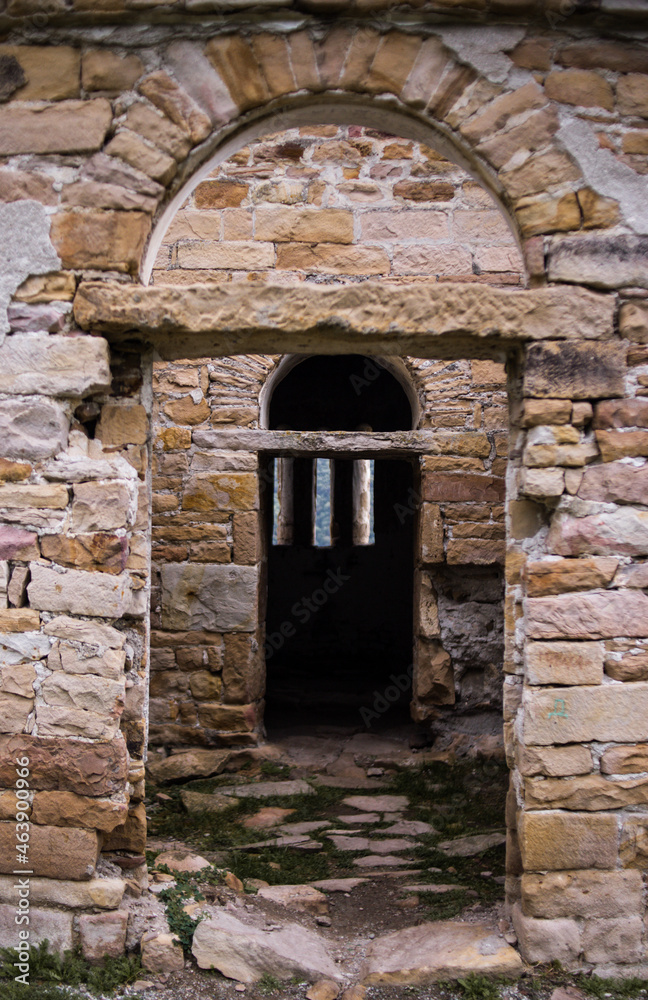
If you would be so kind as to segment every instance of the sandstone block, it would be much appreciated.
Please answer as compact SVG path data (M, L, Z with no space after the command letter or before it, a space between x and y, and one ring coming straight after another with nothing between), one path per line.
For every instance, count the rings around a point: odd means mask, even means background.
M134 54L123 57L109 50L103 49L88 50L83 56L81 74L84 89L88 91L110 91L118 93L131 88L143 73L143 65L140 59Z
M193 143L199 143L207 137L211 130L211 122L207 115L203 113L185 91L163 71L157 71L144 78L139 85L138 90L146 97L180 128L185 129L190 135Z
M0 155L7 156L28 153L48 154L59 153L89 153L101 148L112 119L112 110L109 102L103 98L87 101L64 101L59 104L24 107L13 104L0 107Z
M617 84L617 107L620 114L644 117L648 117L648 77L645 73L633 73L624 71Z
M114 574L120 574L127 568L128 552L128 538L124 535L114 535L101 532L89 535L66 536L60 535L43 535L41 547L43 557L65 567L87 571L94 570ZM29 558L39 558L36 553Z
M597 344L583 343L547 342L531 345L527 350L527 360L524 377L524 396L576 399L616 396L623 393L625 370L626 349L622 343L601 343Z
M129 444L145 444L148 437L148 420L145 408L139 404L120 406L108 402L102 408L100 420L97 426L97 435L104 445L115 446L121 446Z
M36 791L34 796L31 820L35 824L57 827L75 827L109 832L124 822L128 812L127 802L79 795L64 791Z
M125 823L117 827L103 838L103 851L130 851L137 854L143 854L146 847L146 812L144 803L140 802L129 809L127 818Z
M496 563L503 563L505 558L505 541L476 538L460 539L453 538L447 541L447 564L452 565L470 564L481 565L490 565Z
M86 621L64 616L51 619L44 627L44 634L62 639L75 640L83 644L99 647L106 647L110 649L122 649L126 641L126 636L118 630L107 625L94 621Z
M52 224L52 241L64 265L70 268L93 268L132 272L138 268L145 241L150 228L150 217L140 211L85 211L62 212L54 216Z
M507 164L517 151L522 148L534 151L541 148L550 143L553 136L558 127L557 115L553 107L537 111L520 124L509 128L506 132L497 134L480 143L478 149L498 169Z
M0 529L0 560L13 560L26 561L39 558L38 537L34 532L4 524Z
M260 533L259 514L255 511L243 511L234 513L233 520L233 536L234 540L233 561L240 565L254 565L261 559L260 544L261 531ZM222 561L229 561L229 557Z
M584 746L576 744L571 746L557 747L529 747L519 744L518 765L521 773L526 776L541 774L552 777L567 776L581 774L588 774L592 769L592 758L590 750Z
M353 214L346 209L260 208L256 210L255 227L255 239L271 242L292 242L346 244L352 243L354 238L353 225Z
M36 399L32 400L0 400L0 438L3 442L3 454L9 458L35 461L53 456L67 446L69 422L62 407L53 401Z
M106 147L105 151L109 155L121 158L133 167L141 171L159 183L165 185L169 183L177 171L177 167L175 159L162 151L149 145L134 133L125 129L118 132Z
M97 832L80 829L33 825L30 830L29 857L31 866L36 876L76 881L90 878L94 872L99 852L100 844ZM11 874L15 867L15 852L16 836L15 823L4 823L0 824L0 873Z
M169 564L161 568L162 596L162 620L166 629L198 629L203 628L214 631L253 631L255 627L257 576L255 567L224 565L187 564Z
M145 935L141 943L141 958L143 968L155 973L160 974L182 971L184 967L184 954L180 940L174 935L169 932L156 935Z
M632 746L621 746L611 747L605 750L601 758L601 773L606 774L636 773L648 770L648 744L639 744Z
M31 476L32 468L29 463L21 462L14 462L4 458L0 458L0 482L19 482ZM11 557L1 557L5 559Z
M211 413L211 409L207 401L203 398L198 403L194 403L193 398L189 395L165 404L164 411L167 416L176 423L195 426L209 419Z
M246 40L237 34L213 38L206 46L204 53L225 83L233 99L241 111L267 101L269 97L268 87L253 50Z
M429 704L455 704L454 675L450 656L436 640L427 642L419 642L414 673L412 692L414 698Z
M28 698L5 692L0 690L0 733L24 733L28 727L28 718L33 709L33 698Z
M117 958L123 956L125 947L127 927L129 916L128 912L123 910L117 910L112 912L96 914L81 914L78 919L81 948L84 958L92 964L99 964L106 958Z
M555 519L548 537L548 546L551 551L564 555L576 556L589 553L604 555L611 553L622 555L644 555L648 553L648 517L645 512L628 509L620 509L612 512L578 518L562 517ZM635 492L644 478L633 475L626 479L626 490L620 483L618 491L611 488L610 492L623 492L625 496ZM587 491L592 484L592 480L588 478ZM595 477L600 482L602 477Z
M575 965L581 950L580 933L577 922L569 919L541 920L523 914L518 903L513 908L513 924L522 956L529 962L549 962L557 960L566 968Z
M511 116L536 108L542 108L546 103L546 99L540 87L533 81L510 93L505 94L495 100L482 112L471 118L468 124L461 126L460 130L467 138L478 141L501 130L508 122Z
M595 429L600 430L615 428L637 427L648 428L648 399L642 398L632 398L628 399L613 399L600 401L596 406L593 424Z
M515 211L522 235L528 237L553 232L574 230L579 228L581 223L581 212L578 200L574 193L570 192L560 197L555 197L544 195L536 195L520 198L515 207Z
M570 282L608 289L630 286L648 287L648 268L647 259L648 241L646 237L621 234L605 236L584 234L553 239L549 254L549 281ZM593 394L603 396L616 396L624 394L615 390Z
M147 105L139 103L131 105L127 113L125 123L128 128L147 139L172 156L179 162L185 159L191 147L191 142L185 130L175 125L165 116L159 114Z
M527 593L531 598L574 591L601 588L607 586L614 578L618 565L618 559L600 557L588 559L568 559L527 562L525 570L525 576L527 583Z
M274 245L270 243L258 243L241 241L233 242L205 242L181 244L178 250L178 263L181 268L194 269L227 269L248 270L272 268L275 266L275 254Z
M588 774L574 778L559 778L549 777L542 779L527 778L525 782L525 808L530 809L563 809L579 811L597 811L622 808L645 804L648 785L648 779L631 779L620 781L607 779L601 775Z
M604 650L602 642L528 642L525 651L525 668L528 683L538 685L556 685L601 684L603 677Z
M622 337L640 344L644 344L648 342L648 310L644 304L640 301L631 301L623 304L619 314L619 329Z
M113 680L122 679L126 655L123 650L103 648L99 645L95 646L91 651L85 643L81 646L63 641L54 646L48 657L47 663L50 670L61 670L70 674L89 674L101 676Z
M78 97L80 89L80 57L79 50L68 46L1 45L0 50L0 57L7 56L16 58L23 71L26 82L15 95L14 100L39 101L53 101Z
M22 484L0 484L0 508L27 508L61 510L67 508L68 498L68 491L64 486L57 484Z
M40 628L40 616L38 612L27 608L0 609L0 632L13 633L19 633Z
M46 939L49 943L49 951L63 956L64 952L73 949L73 914L50 909L36 908L32 906L29 913L30 923L29 927L30 935L29 944L34 947ZM16 904L15 896L10 905L0 905L0 942L3 947L15 947L17 940L15 919L16 915Z
M432 473L426 472L423 477L422 490L423 500L430 502L501 502L504 498L505 492L504 479L491 476L466 473L458 474L440 472Z
M77 737L93 740L113 740L119 731L119 719L117 715L108 716L104 713L98 713L88 710L64 706L52 706L41 704L37 710L37 721L39 735L55 737Z
M203 703L198 706L198 717L201 726L223 732L244 732L253 730L257 722L255 705L246 705L240 706L215 703Z
M535 500L554 500L563 494L565 487L565 471L561 468L522 468L520 472L519 486L520 494ZM555 459L556 455L552 453L551 460Z
M19 756L27 756L30 761L30 785L34 789L71 791L81 796L108 796L124 791L127 775L127 755L125 742L121 736L112 742L95 744L72 739L50 739L39 736L20 735L0 737L0 783L7 787L15 782L14 759Z
M116 575L76 570L58 571L36 563L30 563L31 582L27 588L31 607L41 610L92 616L100 612L104 617L120 618L123 614L141 618L146 612L146 592L135 587L139 582L126 573Z
M108 362L108 345L102 338L90 337L73 338L53 335L48 336L28 334L6 338L0 349L0 392L14 394L77 395L104 390L110 386L110 374Z
M591 740L629 742L648 740L648 723L644 717L648 703L648 683L638 682L632 684L567 687L556 689L527 689L524 693L524 742L529 745L545 745L593 741Z
M125 882L120 878L96 878L83 882L30 877L30 898L32 905L58 906L62 907L87 909L91 908L114 909L120 905L125 889ZM13 903L15 908L16 893L15 888L16 876L0 876L0 903L6 904Z
M531 427L539 425L563 425L568 424L571 416L571 400L553 399L525 399L523 403L523 409L521 423L523 427Z
M388 256L382 248L363 246L345 246L333 243L320 243L311 245L304 243L278 244L276 264L277 269L327 274L347 274L376 275L389 273L391 265Z
M47 705L79 709L100 714L110 715L121 714L124 702L124 682L91 675L86 676L70 675L57 671L43 681L40 690Z
M644 593L630 592L591 591L579 594L564 594L557 597L528 598L526 602L527 624L527 633L530 638L543 639L573 638L578 639L612 638L616 636L643 637L648 635L648 598Z
M524 813L518 826L520 847L525 870L530 871L585 869L612 869L616 866L618 839L617 820L615 814L570 813L554 811Z
M422 503L420 510L420 524L421 538L420 545L422 562L426 565L443 561L444 556L443 549L443 525L439 504Z
M254 473L241 473L207 474L199 474L189 480L184 490L182 504L183 510L203 512L214 510L252 510L258 508L258 478Z
M597 430L595 433L597 442L603 462L610 462L629 457L644 457L648 455L648 431L642 430Z
M79 483L75 485L70 525L70 529L75 532L105 531L125 527L131 519L132 498L128 485L119 481L95 482Z
M638 465L619 462L611 462L586 469L577 493L582 499L603 502L626 503L642 503L642 498L645 498L648 485L648 465ZM612 515L615 520L623 520L627 515L623 512L616 512ZM581 519L589 525L593 523L587 518ZM629 511L627 517L633 517Z
M622 917L639 911L642 889L640 873L636 871L582 871L549 872L544 874L523 874L521 882L521 904L524 915L552 919L565 917L602 918Z
M602 919L589 919L583 929L582 944L585 961L595 963L608 963L615 962L628 965L642 960L644 952L642 947L643 921L641 917L628 912L622 918Z
M605 78L593 71L582 69L569 69L561 71L554 71L547 76L545 82L545 94L551 99L563 103L584 107L600 107L612 112L614 105L614 96L612 88Z

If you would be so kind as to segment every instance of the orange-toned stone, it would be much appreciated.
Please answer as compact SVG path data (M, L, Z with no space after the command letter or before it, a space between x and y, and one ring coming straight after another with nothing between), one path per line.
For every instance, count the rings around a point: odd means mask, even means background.
M255 239L279 242L332 243L351 244L354 238L354 222L352 213L345 209L317 209L283 208L257 208L255 220Z
M422 202L446 202L452 200L455 195L455 188L452 183L441 181L421 181L408 179L397 182L393 189L394 196L403 198L409 201Z
M398 32L389 32L381 41L365 82L366 89L373 93L390 92L399 96L413 65L421 45L421 39L415 35L408 35Z
M497 132L506 125L511 117L529 110L543 107L546 103L546 98L542 90L536 83L532 81L517 90L499 97L494 101L482 112L470 119L468 123L460 127L460 131L469 139L473 141L479 141Z
M473 564L478 565L488 565L505 562L505 542L501 540L493 540L477 538L457 539L453 538L447 542L447 561L449 565Z
M141 445L146 443L148 436L148 419L145 408L139 404L122 406L112 403L107 403L102 408L100 419L97 428L97 436L105 445L120 446L131 444Z
M197 405L189 394L177 400L172 401L164 405L164 412L170 419L179 424L194 426L202 423L209 418L211 411L208 403L203 397Z
M13 96L13 100L38 101L53 101L78 97L80 92L80 54L78 49L67 46L59 46L1 45L0 50L0 57L12 57L16 59L24 71L26 82Z
M578 199L574 193L570 192L558 198L550 196L538 196L523 198L518 201L515 210L522 234L526 237L559 231L568 231L580 228L581 220L581 213Z
M246 197L248 193L248 185L240 182L225 180L208 180L200 183L194 193L196 207L200 209L217 209L238 207Z
M105 836L103 844L103 851L128 851L138 854L143 854L146 848L146 833L147 823L144 803L140 802L129 809L125 823L117 827Z
M619 459L631 457L643 457L648 456L648 430L596 430L596 439L604 462L611 462Z
M112 108L107 100L100 98L89 101L66 101L55 104L25 105L14 103L0 107L0 156L30 153L90 153L101 148L112 119Z
M612 580L618 566L618 559L611 557L593 557L582 559L565 559L546 561L535 561L527 563L526 569L527 591L529 597L536 597L564 593L571 591L594 589L607 586Z
M46 534L42 536L41 550L44 557L59 565L84 570L93 570L116 574L123 572L126 567L128 552L128 542L127 537L98 532L91 535L79 535L73 536Z
M35 824L30 828L29 853L30 868L36 876L75 881L89 879L94 872L99 853L100 845L98 834L94 831L69 827L40 826ZM14 823L0 823L0 872L8 874L12 873L15 867L16 828Z
M621 76L618 81L616 90L617 98L617 108L620 114L644 117L648 117L648 74L628 73Z
M545 80L545 92L550 99L572 105L586 107L600 107L610 111L614 109L614 95L611 86L604 77L593 71L577 69L569 69L550 73Z
M185 450L191 448L191 430L187 427L174 427L170 428L162 428L158 430L156 440L161 442L162 446L165 451L172 451L177 449L181 449Z
M339 82L341 88L357 91L363 89L362 84L368 73L375 56L380 40L380 36L375 30L367 28L360 28L353 36L346 58Z
M303 271L314 273L343 274L389 274L390 262L386 252L380 248L322 243L312 245L303 243L280 244L277 249L276 269Z
M222 473L220 474L200 474L190 479L185 489L182 502L182 509L188 511L210 511L214 509L229 510L255 510L258 506L258 485L257 476L252 473Z
M313 43L310 37L306 31L300 31L289 34L288 43L296 86L299 90L303 88L313 91L318 91L322 89Z
M83 56L81 74L84 89L88 91L108 91L118 93L124 90L129 90L139 78L143 71L143 65L141 61L136 55L132 54L123 57L108 49L94 49L86 52Z
M138 268L147 235L151 224L149 216L137 211L115 212L90 211L61 212L53 217L51 232L53 242L64 265L73 268L93 268L132 272Z
M267 84L258 64L257 58L250 44L241 35L229 35L214 38L209 41L205 49L205 54L224 81L233 99L241 110L256 106L268 100L270 95Z
M291 93L295 88L295 83L291 66L286 38L280 36L267 34L253 35L251 42L253 51L271 96L276 97Z
M602 196L590 188L584 188L576 192L583 219L583 228L590 229L606 228L616 225L619 220L619 204L615 199Z
M211 131L211 122L205 113L201 111L185 91L163 71L157 71L144 78L137 89L178 126L188 131L194 143L198 143L207 137Z

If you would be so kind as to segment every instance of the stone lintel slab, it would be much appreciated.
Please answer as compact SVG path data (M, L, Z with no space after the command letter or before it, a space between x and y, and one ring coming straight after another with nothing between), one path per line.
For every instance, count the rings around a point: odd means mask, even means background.
M284 456L357 456L378 454L386 456L417 454L444 455L453 452L453 443L459 435L447 431L423 430L384 432L305 431L233 430L200 430L193 431L192 438L194 444L205 449L279 453ZM473 438L476 442L484 437L481 432L461 432L462 439Z
M353 351L425 357L496 356L514 343L541 340L609 340L613 335L614 297L574 287L556 287L527 290L498 289L479 284L423 282L408 286L389 286L376 282L339 286L290 287L251 283L216 286L205 285L144 287L111 281L81 283L74 302L75 319L82 328L107 334L111 340L138 339L155 346L163 360L246 353L336 353Z

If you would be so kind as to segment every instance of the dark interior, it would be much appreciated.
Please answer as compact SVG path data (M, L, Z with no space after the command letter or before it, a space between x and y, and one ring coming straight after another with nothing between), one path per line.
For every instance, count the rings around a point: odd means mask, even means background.
M407 721L411 693L414 515L412 501L414 466L408 461L376 460L374 466L374 544L354 545L352 531L352 460L333 461L333 545L316 548L312 543L313 457L294 460L294 535L292 544L269 544L266 660L267 666L266 723L269 729L304 724L306 709L308 723L378 728ZM358 356L311 358L294 368L277 388L270 405L270 426L297 429L354 429L361 424L379 431L411 428L411 408L403 389L393 376L370 359ZM270 539L272 511L267 511ZM366 386L354 381L351 376L365 380Z

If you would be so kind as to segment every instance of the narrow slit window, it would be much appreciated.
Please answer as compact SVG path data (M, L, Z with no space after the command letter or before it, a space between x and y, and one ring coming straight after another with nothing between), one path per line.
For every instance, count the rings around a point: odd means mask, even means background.
M353 469L353 544L357 546L370 545L375 544L374 517L374 460L360 459L354 462Z
M293 458L274 458L273 463L273 524L272 543L276 545L290 545L293 541L294 502L293 465Z
M332 487L331 464L330 459L317 459L315 463L315 506L314 543L315 547L330 547L332 543L331 530L331 491Z

